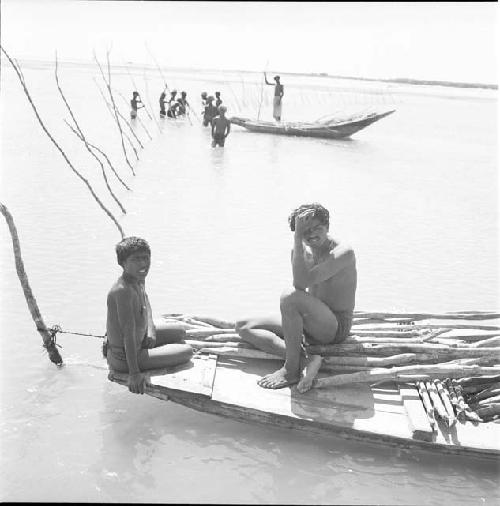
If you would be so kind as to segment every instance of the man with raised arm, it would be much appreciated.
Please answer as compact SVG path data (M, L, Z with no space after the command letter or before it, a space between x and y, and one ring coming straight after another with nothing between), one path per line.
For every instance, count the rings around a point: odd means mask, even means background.
M280 303L281 318L277 317L255 318L236 322L236 329L242 339L265 351L286 358L283 367L259 380L258 384L264 388L278 389L298 383L298 390L304 392L310 388L321 364L321 355L307 355L307 344L327 344L340 343L348 337L352 323L357 277L355 256L352 248L329 235L329 211L318 203L301 205L292 212L288 219L290 228L294 235L291 257L293 281L293 289L287 291L281 296Z
M191 347L183 342L186 332L181 326L163 325L155 326L148 297L145 290L145 279L149 271L151 260L151 252L148 243L143 239L136 237L128 237L116 244L117 263L122 267L123 273L113 285L107 296L107 351L106 356L109 368L114 372L129 373L128 384L130 392L143 394L146 383L145 370L175 366L189 361L193 353Z
M268 82L267 77L264 71L265 83L268 85L274 86L273 109L273 117L277 122L281 121L282 103L282 98L284 94L284 86L280 82L280 76L278 75L274 76L275 84Z

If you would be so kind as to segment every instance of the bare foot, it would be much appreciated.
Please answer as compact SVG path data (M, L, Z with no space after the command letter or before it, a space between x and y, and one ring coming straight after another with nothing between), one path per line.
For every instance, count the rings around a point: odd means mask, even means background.
M311 355L307 358L305 366L302 373L303 377L297 385L297 389L300 393L304 393L312 388L316 375L317 375L322 363L322 357L319 355Z
M264 388L272 389L276 389L283 388L287 386L295 384L299 381L299 376L294 376L289 374L284 367L270 374L269 374L257 381L258 385Z

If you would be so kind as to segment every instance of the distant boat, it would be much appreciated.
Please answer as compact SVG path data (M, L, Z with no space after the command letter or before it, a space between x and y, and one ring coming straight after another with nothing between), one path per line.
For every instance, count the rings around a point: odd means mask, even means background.
M333 116L325 117L314 122L276 122L262 121L239 117L230 117L231 123L243 127L252 132L268 133L272 134L296 136L337 139L349 137L360 130L381 119L395 112L395 110L391 110L380 113L374 112L360 114L342 118Z

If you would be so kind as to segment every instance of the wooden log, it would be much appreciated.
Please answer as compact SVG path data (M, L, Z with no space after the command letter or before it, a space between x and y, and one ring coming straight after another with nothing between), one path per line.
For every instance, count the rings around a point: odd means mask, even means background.
M442 378L446 378L448 374L473 375L490 373L493 371L500 371L500 368L490 367L483 367L475 365L465 366L458 366L455 364L428 364L424 365L415 365L398 367L394 367L390 369L384 368L377 368L357 373L336 376L317 379L314 386L321 387L332 386L355 383L372 383L393 380L397 380L399 375L417 374L436 374Z
M200 348L198 351L201 353L208 353L220 356L224 356L238 358L253 358L271 360L284 360L284 358L264 352L259 350L242 348L223 347L221 348Z
M417 390L413 385L405 384L403 385L399 385L399 390L408 418L410 430L412 434L412 438L429 442L433 440L433 428L431 425Z
M235 339L236 341L241 339L238 334L234 332L234 329L229 329L207 328L192 328L186 330L186 334L191 337L199 339L207 338L207 340L211 340L210 338L215 335L219 336L222 335L226 335Z
M221 329L235 329L235 322L231 322L226 320L214 317L191 315L187 315L176 313L168 313L164 315L165 317L180 318L184 321L196 322L204 326L209 325L207 326L215 327Z
M323 359L323 363L334 365L353 365L377 367L385 367L395 365L402 365L416 362L417 358L417 354L402 354L387 357L351 356L328 356Z
M495 347L500 346L500 336L495 336L497 337L493 337L479 341L478 341L471 345L473 347Z
M491 396L494 396L500 394L500 382L497 382L473 395L469 399L471 403L473 403Z
M436 379L434 383L443 405L445 408L448 416L447 417L449 428L456 423L456 419L452 404L447 390L445 390L440 380Z
M417 388L419 393L427 415L431 426L433 431L437 431L437 424L434 415L432 404L427 390L424 381L416 381Z
M500 381L500 375L484 375L486 376L472 377L464 378L459 380L455 380L454 385L459 385L463 387L479 384L494 383Z
M464 395L468 396L473 395L487 388L491 384L487 383L483 383L481 384L476 384L468 386L462 387L461 386Z
M460 358L484 356L488 355L500 358L500 350L496 348L477 348L461 347L451 348L447 345L422 343L408 344L395 344L357 343L355 344L308 345L308 351L312 354L320 354L325 356L332 355L350 355L358 353L380 356L386 356L407 353L438 353L441 357Z
M482 418L488 416L500 415L500 404L490 404L492 405L483 406L477 409L476 412L477 415Z
M243 348L254 349L256 348L247 343L243 342L211 342L194 340L190 339L186 339L184 342L194 348L228 348L226 347L235 348Z
M388 318L402 318L414 320L431 319L455 319L480 320L500 318L500 313L481 311L463 311L459 312L437 313L382 313L372 312L354 311L353 317L362 318L379 319L384 320Z
M473 410L475 406L485 406L487 405L500 403L500 394L496 395L493 395L489 397L481 399L474 403L473 402L469 400L469 405Z

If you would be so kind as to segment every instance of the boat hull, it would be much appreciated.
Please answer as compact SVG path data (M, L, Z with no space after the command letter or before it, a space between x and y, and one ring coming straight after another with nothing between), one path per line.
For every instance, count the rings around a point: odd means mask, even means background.
M252 120L247 118L235 117L230 118L231 123L242 127L252 132L291 136L309 137L333 139L339 139L346 138L363 129L375 122L393 113L393 110L382 113L365 115L354 120L335 123L276 123Z

